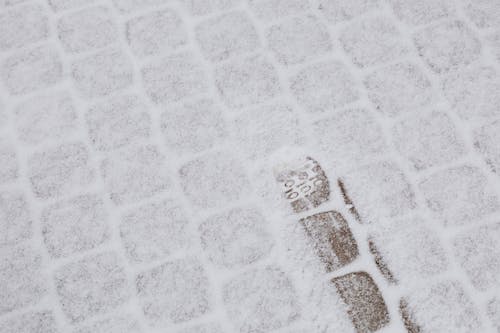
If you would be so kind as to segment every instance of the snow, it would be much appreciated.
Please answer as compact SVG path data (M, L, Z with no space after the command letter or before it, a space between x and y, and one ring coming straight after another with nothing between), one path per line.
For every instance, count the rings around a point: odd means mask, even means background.
M299 333L500 332L500 66L500 2L489 0L0 0L0 333L167 333Z

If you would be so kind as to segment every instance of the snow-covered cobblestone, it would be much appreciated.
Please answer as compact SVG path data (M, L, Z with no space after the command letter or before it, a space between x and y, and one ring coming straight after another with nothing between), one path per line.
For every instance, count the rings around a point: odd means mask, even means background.
M355 333L458 333L500 333L500 2L496 0L0 0L0 333Z

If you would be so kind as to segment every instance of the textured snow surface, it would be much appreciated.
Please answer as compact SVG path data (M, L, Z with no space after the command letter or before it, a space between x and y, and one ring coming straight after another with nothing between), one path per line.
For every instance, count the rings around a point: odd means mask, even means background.
M407 333L500 333L500 0L0 0L0 333Z

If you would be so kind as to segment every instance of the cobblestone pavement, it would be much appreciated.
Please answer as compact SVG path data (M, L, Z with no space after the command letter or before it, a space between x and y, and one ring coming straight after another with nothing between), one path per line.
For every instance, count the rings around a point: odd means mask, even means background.
M0 0L0 333L160 333L254 333L403 332L416 333L500 332L500 1L491 0Z

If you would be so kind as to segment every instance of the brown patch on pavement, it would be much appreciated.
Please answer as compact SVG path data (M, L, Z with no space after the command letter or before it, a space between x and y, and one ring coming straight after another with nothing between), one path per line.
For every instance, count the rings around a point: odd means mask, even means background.
M313 243L314 248L321 260L326 266L326 270L330 272L346 265L353 261L357 257L359 253L356 241L353 236L347 222L339 212L333 211L319 213L299 220Z
M397 284L397 280L394 277L392 273L385 262L383 257L382 255L375 244L372 239L368 239L368 241L369 249L373 256L376 264L381 273L386 279L389 283L393 284Z
M355 217L358 222L362 223L362 221L358 211L357 210L348 194L343 181L339 178L337 180L337 184L340 190L345 204L350 206L349 208L349 212Z
M282 171L276 178L278 182L283 184L283 195L290 203L294 212L299 213L310 209L316 207L329 200L330 190L328 179L317 161L308 156L302 165L289 170Z
M389 323L390 319L387 307L378 287L368 273L364 272L355 272L331 279L341 297L347 305L347 311L352 322L358 333L366 333L375 332Z
M408 304L406 300L402 298L400 301L399 310L408 333L421 333L422 331L419 325L416 324L412 314L410 312L408 308Z

